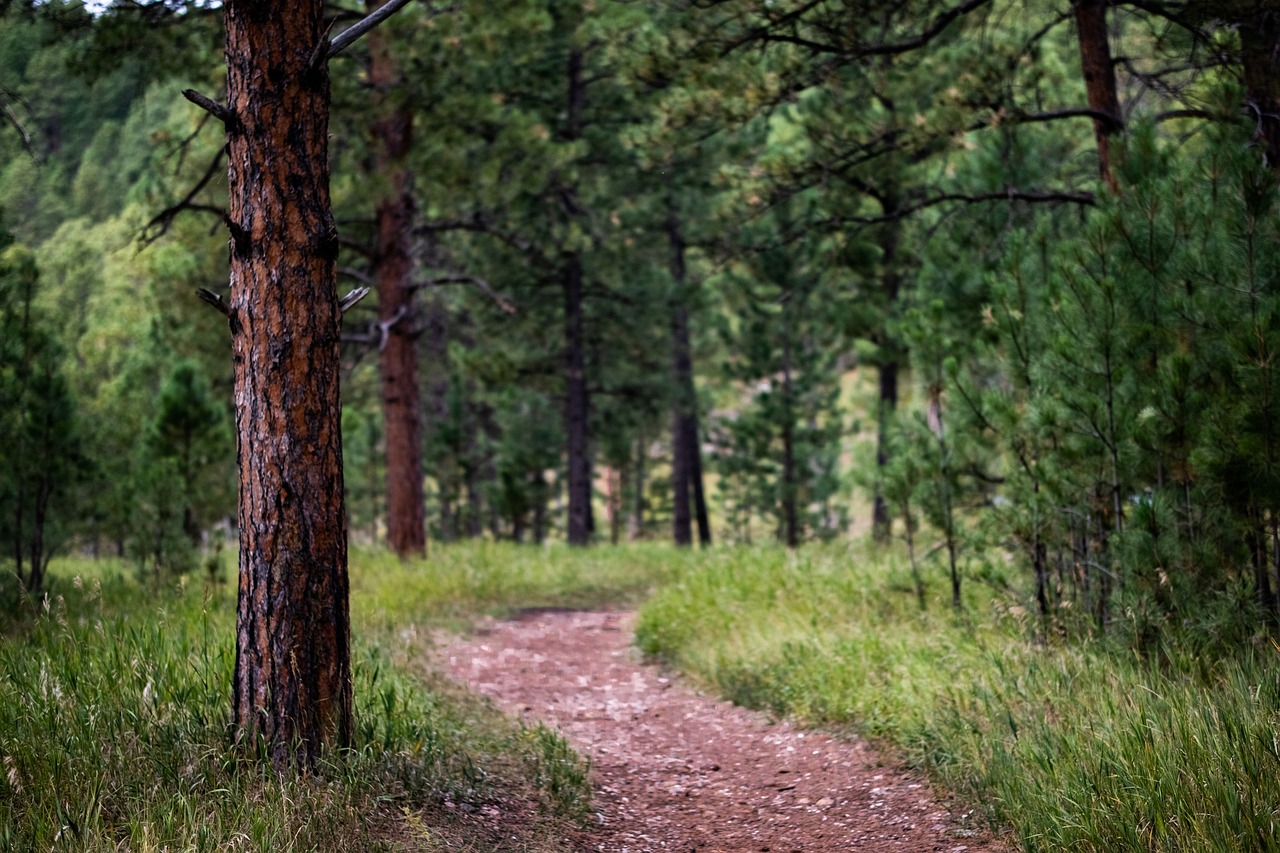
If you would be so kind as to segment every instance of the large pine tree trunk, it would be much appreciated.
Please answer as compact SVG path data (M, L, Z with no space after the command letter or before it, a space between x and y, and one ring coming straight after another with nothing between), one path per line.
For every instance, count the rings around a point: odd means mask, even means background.
M1073 7L1077 28L1083 73L1089 107L1108 118L1094 118L1094 125L1101 177L1114 191L1116 184L1111 165L1110 137L1123 127L1122 116L1118 99L1116 79L1107 28L1107 10L1110 0L1074 0Z
M311 765L324 747L350 744L352 719L346 523L343 500L339 388L340 311L336 291L337 236L330 209L327 143L330 84L325 63L310 60L325 34L322 0L277 3L231 0L224 5L229 109L228 136L231 315L238 447L240 551L233 719L237 740L249 747L260 741L277 768Z
M370 53L369 80L380 117L373 124L375 174L386 182L386 188L376 207L378 246L373 265L379 304L379 321L388 331L379 356L386 453L387 538L390 548L401 557L424 555L426 542L423 479L421 413L412 282L413 264L411 246L414 211L411 170L404 164L412 139L413 113L407 106L390 104L387 94L400 78L383 32L376 28L367 35ZM384 4L383 0L368 0L369 13Z

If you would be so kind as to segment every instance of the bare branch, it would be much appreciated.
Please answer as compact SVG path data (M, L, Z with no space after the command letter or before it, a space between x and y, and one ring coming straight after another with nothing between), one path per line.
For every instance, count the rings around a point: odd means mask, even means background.
M351 308L369 294L370 290L368 287L357 287L340 300L339 306L341 314L346 314Z
M1054 190L1026 190L1010 187L1002 191L976 194L945 193L933 196L914 203L896 208L878 216L868 217L841 217L839 221L863 224L878 224L903 218L928 208L951 202L974 203L997 201L1023 201L1035 203L1070 203L1092 206L1097 202L1095 194L1084 191Z
M377 26L401 8L407 5L412 0L388 0L387 3L328 42L325 58L331 58L349 46L370 30Z
M365 285L372 286L374 283L373 277L363 271L350 267L340 267L338 270L339 275L343 275L356 280Z
M390 318L377 324L380 334L379 344L378 348L380 352L384 350L388 340L391 328L407 316L409 312L407 306L402 303L397 309L394 315Z
M231 314L229 308L220 295L207 288L198 288L196 292L199 299L217 310L229 319L231 319Z
M225 149L220 148L203 175L187 194L179 201L157 214L142 230L142 241L145 245L153 243L166 233L178 215L187 210L215 213L225 218L226 212L214 206L197 203L193 200L208 184L215 175L219 173Z
M507 314L517 314L517 309L499 294L495 290L487 280L473 275L460 274L444 276L422 281L415 282L404 286L408 289L417 289L434 286L454 284L473 284L488 296Z
M192 89L186 89L181 92L187 100L204 110L224 124L229 126L235 119L234 113L227 107Z
M467 231L488 234L495 237L510 246L523 252L529 251L532 246L531 242L512 232L499 228L481 214L476 214L469 218L453 220L439 220L425 223L417 227L415 234L431 234L452 231Z
M6 100L11 94L6 90L0 89L0 109L8 123L12 125L22 138L23 146L28 153L34 156L34 152L30 135L26 128Z
M1155 115L1153 119L1156 123L1161 123L1165 121L1189 118L1195 118L1209 120L1221 120L1223 116L1208 110L1187 108L1189 109L1179 109L1162 112Z
M338 242L340 246L353 250L364 257L371 260L375 257L376 252L365 244L350 238L345 238L340 236Z
M991 0L963 0L965 1L937 15L926 28L914 37L901 42L855 45L845 48L836 45L817 42L794 35L786 35L768 31L767 26L757 27L745 36L731 44L722 52L726 54L743 45L754 41L790 43L816 52L863 58L907 53L925 46L944 31L955 20L991 2ZM796 12L776 21L769 21L771 25L796 23L802 13L819 4L809 3Z

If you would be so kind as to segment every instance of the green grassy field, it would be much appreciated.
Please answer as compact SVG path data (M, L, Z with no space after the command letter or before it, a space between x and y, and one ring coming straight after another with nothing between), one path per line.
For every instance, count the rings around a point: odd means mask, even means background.
M1031 641L1027 614L971 583L965 613L957 615L946 605L940 576L930 608L922 614L914 601L905 560L868 547L714 553L644 606L638 632L640 644L742 704L828 726L848 727L878 739L943 785L983 809L995 827L1007 829L1029 851L1228 851L1280 849L1280 651L1268 638L1246 643L1233 654L1194 652L1173 638L1158 661L1142 660L1111 643Z

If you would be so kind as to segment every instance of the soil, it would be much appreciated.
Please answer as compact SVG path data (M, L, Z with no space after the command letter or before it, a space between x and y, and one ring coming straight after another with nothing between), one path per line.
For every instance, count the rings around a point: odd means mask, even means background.
M578 842L582 851L712 853L811 853L937 851L975 853L1005 849L973 824L973 815L952 811L923 779L890 765L866 741L833 736L769 718L699 693L675 675L642 661L632 643L633 614L614 612L537 612L481 626L473 637L449 640L438 647L447 673L516 715L557 728L591 763L597 826Z

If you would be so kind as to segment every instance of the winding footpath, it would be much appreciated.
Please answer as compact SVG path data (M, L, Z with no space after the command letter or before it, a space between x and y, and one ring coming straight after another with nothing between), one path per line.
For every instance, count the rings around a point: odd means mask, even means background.
M466 640L453 640L440 649L447 673L476 692L490 696L508 712L558 728L578 751L590 757L600 826L584 850L630 853L677 851L681 853L811 853L939 851L974 853L1004 849L963 815L951 814L923 780L885 764L866 742L836 738L765 717L695 692L655 666L643 664L632 644L633 613L534 612L512 621L490 623Z

